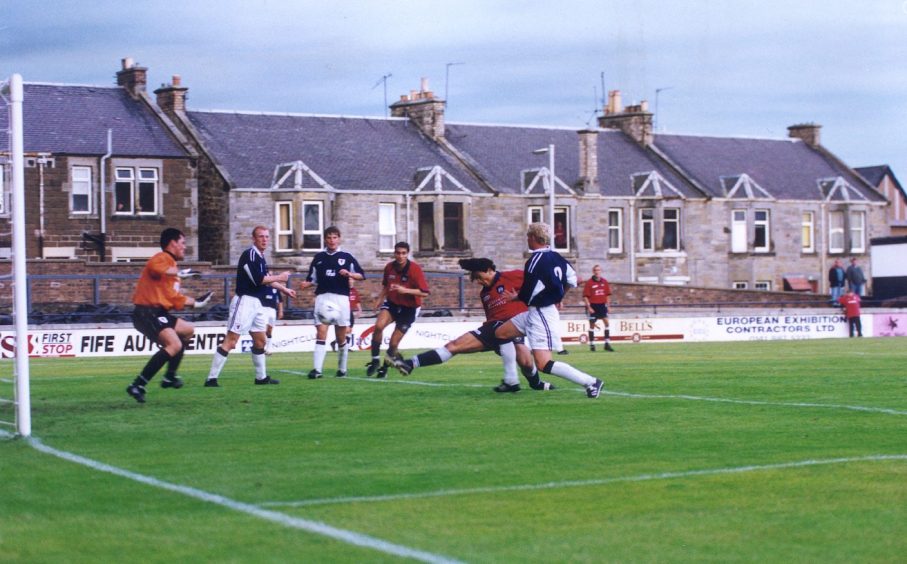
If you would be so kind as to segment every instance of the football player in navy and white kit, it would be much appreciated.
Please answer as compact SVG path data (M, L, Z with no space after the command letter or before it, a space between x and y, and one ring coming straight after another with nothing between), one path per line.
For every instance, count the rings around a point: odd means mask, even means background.
M365 276L358 262L351 254L340 249L341 233L337 227L331 226L324 230L325 250L318 253L313 257L306 279L301 284L302 290L314 285L316 295L314 313L314 319L316 327L316 339L314 351L314 367L308 374L308 378L315 379L322 377L323 366L326 353L326 339L329 325L334 325L339 355L336 377L344 377L347 373L347 361L349 346L346 336L351 324L350 305L350 280L363 280Z
M255 369L255 384L279 384L278 380L270 378L266 372L265 348L267 339L266 330L270 317L265 304L270 301L272 287L294 298L297 292L284 286L291 273L286 271L276 275L270 274L264 255L270 240L269 229L263 226L256 226L252 231L253 246L243 252L238 262L235 292L230 304L227 332L225 339L215 352L211 367L205 383L205 387L219 387L218 379L229 354L235 347L241 335L248 332L253 339L252 358Z
M526 335L536 365L540 371L567 379L584 387L589 398L597 398L603 385L602 381L563 362L552 360L551 352L560 340L559 330L560 320L557 304L562 301L567 287L577 287L576 271L563 257L549 247L550 237L549 225L542 223L532 223L527 230L527 244L532 253L524 268L524 280L519 292L507 292L507 297L512 300L518 299L528 306L528 310L515 316L496 330L495 336L500 339L512 339L521 335Z
M495 329L509 319L528 308L522 302L509 300L504 296L509 291L518 291L523 282L523 272L519 270L497 272L494 262L487 258L471 258L459 260L460 267L469 272L470 280L482 285L480 297L486 316L486 322L479 327L460 336L441 347L421 353L409 359L393 357L393 365L404 375L408 375L417 368L429 366L446 362L458 354L466 354L493 350L501 356L504 366L504 377L501 383L492 389L497 392L516 392L520 390L518 366L533 390L553 390L553 385L541 380L534 366L531 353L523 343L523 338L519 337L511 341L500 341L494 336Z

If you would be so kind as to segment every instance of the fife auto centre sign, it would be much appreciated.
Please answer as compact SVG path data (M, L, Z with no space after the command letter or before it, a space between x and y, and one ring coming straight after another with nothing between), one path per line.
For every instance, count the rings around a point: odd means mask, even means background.
M611 341L627 343L713 341L780 340L848 337L846 319L840 314L741 314L692 317L611 317ZM33 357L94 357L138 355L145 356L152 353L156 345L130 327L94 328L77 328L68 329L38 329L28 332L29 355ZM440 322L423 319L414 324L401 343L401 349L424 349L435 348L478 326L480 320ZM274 330L272 345L274 352L310 352L314 349L315 331L312 324L279 324ZM864 336L901 336L907 334L907 315L899 313L866 313L862 316ZM223 325L198 327L187 347L187 354L212 354L224 339ZM584 320L561 320L561 334L565 344L586 344L588 339L588 322ZM361 322L354 330L353 350L368 350L371 343L372 326ZM15 332L0 330L0 358L12 358L15 353ZM240 349L244 352L251 350L251 337L243 336L240 341ZM597 339L602 339L602 329L600 321L595 333Z

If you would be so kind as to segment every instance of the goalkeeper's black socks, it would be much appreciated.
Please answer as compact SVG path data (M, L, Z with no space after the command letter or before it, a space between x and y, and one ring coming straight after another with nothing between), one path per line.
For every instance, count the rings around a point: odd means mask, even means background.
M173 358L165 349L159 349L151 358L145 366L140 375L136 378L135 385L143 386L152 379L159 370Z

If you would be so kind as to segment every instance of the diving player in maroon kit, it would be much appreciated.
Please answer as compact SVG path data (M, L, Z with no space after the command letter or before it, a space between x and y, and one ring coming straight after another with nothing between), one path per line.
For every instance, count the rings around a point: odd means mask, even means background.
M444 363L455 355L495 350L503 358L505 373L503 381L493 389L497 392L518 392L520 388L517 370L517 364L532 388L538 390L549 390L555 388L549 383L541 380L534 366L530 351L522 342L522 338L502 342L494 336L495 329L509 319L527 309L524 303L505 299L505 293L516 291L522 286L523 272L518 270L497 272L493 262L485 257L459 260L460 267L470 273L470 279L482 285L480 297L486 314L486 322L477 328L464 334L440 348L424 352L410 359L397 358L393 365L404 375L409 375L415 368Z

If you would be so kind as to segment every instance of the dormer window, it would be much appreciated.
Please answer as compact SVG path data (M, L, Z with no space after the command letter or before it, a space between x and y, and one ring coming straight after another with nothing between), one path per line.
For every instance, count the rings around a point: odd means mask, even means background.
M638 198L684 198L683 194L656 171L652 171L633 174L631 180L634 193Z
M744 173L739 175L721 177L720 180L726 196L729 199L747 200L770 199L774 199L771 195L757 183L748 175Z

